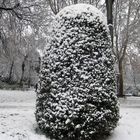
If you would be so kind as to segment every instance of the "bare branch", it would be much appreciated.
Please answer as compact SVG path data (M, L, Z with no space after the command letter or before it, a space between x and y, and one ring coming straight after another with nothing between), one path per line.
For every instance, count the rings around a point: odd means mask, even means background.
M21 5L18 3L16 4L14 5L16 6L10 7L0 7L0 10L11 11L12 11L19 7Z

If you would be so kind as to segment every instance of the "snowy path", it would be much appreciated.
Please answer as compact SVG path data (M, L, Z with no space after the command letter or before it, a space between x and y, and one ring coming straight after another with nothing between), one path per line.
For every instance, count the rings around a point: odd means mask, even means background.
M0 91L0 140L46 140L45 136L44 135L40 133L37 134L36 127L37 129L37 125L36 123L34 114L35 110L35 93L32 91Z
M4 91L0 90L0 140L49 140L44 135L37 131L37 126L34 115L35 109L35 93L32 91ZM121 100L121 118L118 126L112 134L105 140L139 140L140 138L140 132L139 134L140 128L140 98L132 98L134 97L126 99Z

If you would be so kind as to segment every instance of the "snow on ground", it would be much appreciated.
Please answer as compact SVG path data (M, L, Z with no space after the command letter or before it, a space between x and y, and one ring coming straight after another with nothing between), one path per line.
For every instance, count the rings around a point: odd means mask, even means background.
M119 122L119 125L118 126L112 134L107 140L139 140L140 138L140 131L139 133L140 129L140 108L131 108L131 107L129 108L121 107L121 118Z
M0 140L47 140L44 135L39 132L37 128L37 124L36 123L34 114L35 110L35 100L36 94L32 91L6 91L0 90Z
M0 90L0 140L50 140L44 136L37 128L37 124L36 123L34 114L35 110L35 102L36 94L32 91L8 91ZM119 122L118 126L115 130L106 140L139 140L140 138L140 132L139 134L140 126L140 97L128 97L130 98L122 99L120 100L121 106L120 110L121 118Z

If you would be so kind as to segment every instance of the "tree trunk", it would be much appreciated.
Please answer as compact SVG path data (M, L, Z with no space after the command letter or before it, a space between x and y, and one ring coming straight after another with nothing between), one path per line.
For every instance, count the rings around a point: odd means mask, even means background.
M28 82L28 88L30 88L31 84L31 62L29 62L29 69Z
M122 60L120 60L118 65L119 73L119 79L118 80L119 84L118 82L119 88L118 86L119 90L117 91L119 91L118 96L120 97L124 97L124 92L123 94L124 87L123 82L124 84L123 75L123 64Z
M22 67L22 72L20 81L20 85L22 85L24 75L25 67L25 62L23 60Z
M9 74L8 78L8 82L11 82L12 74L14 63L14 59L11 64Z
M78 2L78 0L74 0L74 4L77 4Z

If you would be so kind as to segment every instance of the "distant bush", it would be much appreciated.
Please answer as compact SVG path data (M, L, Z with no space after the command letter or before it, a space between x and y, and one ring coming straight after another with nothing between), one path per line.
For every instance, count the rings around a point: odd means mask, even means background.
M9 90L29 90L29 89L28 85L23 85L25 84L21 85L19 83L15 82L9 82L11 83L4 81L6 80L2 81L0 79L0 89Z
M18 84L11 84L4 82L0 81L0 89L9 89L14 90L20 87L19 86Z
M115 128L119 119L119 114L118 101L116 95L116 89L114 69L114 65L113 56L112 56L110 39L107 25L106 25L104 17L101 12L94 7L90 5L82 4L77 5L73 5L65 8L56 16L54 24L51 38L50 43L46 48L45 54L42 61L42 67L39 81L38 86L37 94L36 115L36 119L39 126L44 132L54 138L62 140L72 140L70 139L79 140L94 140L96 137L105 135Z

